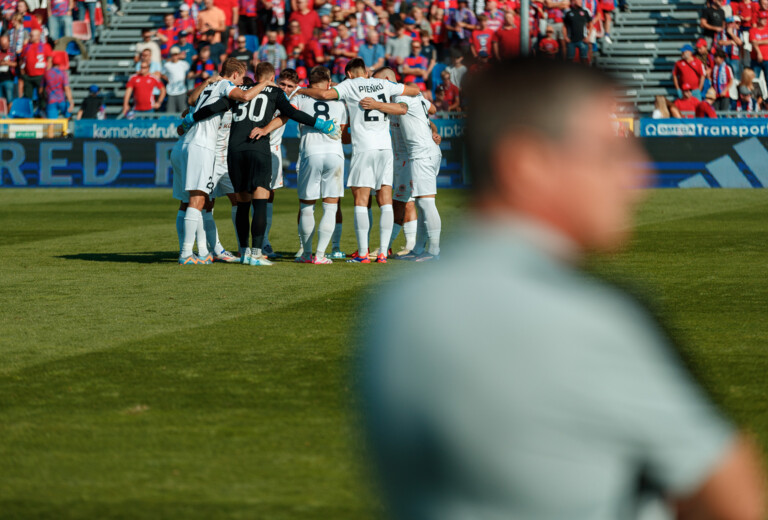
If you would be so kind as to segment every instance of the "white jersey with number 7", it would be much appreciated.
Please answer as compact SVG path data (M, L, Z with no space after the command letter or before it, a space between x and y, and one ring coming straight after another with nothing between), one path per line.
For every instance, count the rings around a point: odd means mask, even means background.
M368 96L378 101L389 103L393 97L402 95L405 89L404 85L377 78L354 78L345 80L334 87L340 99L346 102L348 111L353 148L353 153L358 153L370 150L392 149L388 116L378 110L363 110L358 103Z

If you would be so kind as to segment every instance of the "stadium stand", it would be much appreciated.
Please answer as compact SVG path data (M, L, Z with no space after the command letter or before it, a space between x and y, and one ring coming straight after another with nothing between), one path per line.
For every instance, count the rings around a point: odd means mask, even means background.
M673 85L671 72L680 55L680 46L696 41L701 35L699 24L701 13L706 4L705 0L627 0L628 11L616 13L612 33L613 45L602 45L601 52L596 58L596 64L614 74L626 87L620 94L620 100L641 113L653 112L653 103L655 95L663 95L673 99L678 97Z

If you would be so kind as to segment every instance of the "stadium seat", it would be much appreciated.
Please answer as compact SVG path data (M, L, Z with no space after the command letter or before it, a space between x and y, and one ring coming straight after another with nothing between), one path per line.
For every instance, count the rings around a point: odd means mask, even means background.
M0 98L0 117L4 118L7 116L8 112L8 107L7 100L4 98Z
M246 42L246 47L249 52L255 52L258 48L259 47L258 40L257 36L253 35L247 35L245 36Z
M72 21L72 28L73 36L78 39L85 41L89 41L92 38L90 26L87 21Z
M22 97L14 100L11 104L9 115L10 118L21 119L32 118L34 113L33 103L31 99Z
M73 41L70 41L67 45L66 49L66 53L70 56L77 56L81 55L81 53L80 49L77 44Z

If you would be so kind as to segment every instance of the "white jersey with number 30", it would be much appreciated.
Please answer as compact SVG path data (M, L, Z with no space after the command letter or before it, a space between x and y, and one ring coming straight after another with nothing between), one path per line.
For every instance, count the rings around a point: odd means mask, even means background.
M344 102L336 100L318 100L302 95L293 98L294 105L300 110L318 119L335 120L339 126L347 124L347 111ZM308 156L316 154L334 153L343 157L343 150L340 138L335 140L313 127L301 125L300 130L301 134L300 147L301 156Z
M404 85L377 78L354 78L348 79L333 87L337 92L340 100L345 101L348 109L350 128L354 153L372 150L392 149L392 145L389 130L389 121L387 115L376 110L363 110L359 104L363 98L370 97L378 101L389 103L394 96L401 96L404 91Z
M222 114L218 114L214 116L198 122L191 127L184 137L184 144L192 144L215 151L220 126L222 119ZM221 80L204 88L198 99L194 109L196 111L203 107L211 104L228 95L236 87L230 80Z
M393 102L407 105L408 109L406 114L399 116L392 116L398 118L400 137L404 144L408 159L419 159L432 157L441 154L439 147L432 138L432 132L428 116L428 111L431 105L420 93L417 97L401 96L394 97Z

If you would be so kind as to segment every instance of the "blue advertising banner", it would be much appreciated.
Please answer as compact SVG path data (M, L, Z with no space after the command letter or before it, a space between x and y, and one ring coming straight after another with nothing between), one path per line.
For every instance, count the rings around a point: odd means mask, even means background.
M768 137L768 118L718 119L656 119L644 118L639 120L637 130L638 137L737 137L741 138L750 137Z
M181 122L179 117L165 117L156 119L119 119L111 120L85 119L74 122L74 138L99 139L172 139L179 138L176 131L177 125Z

